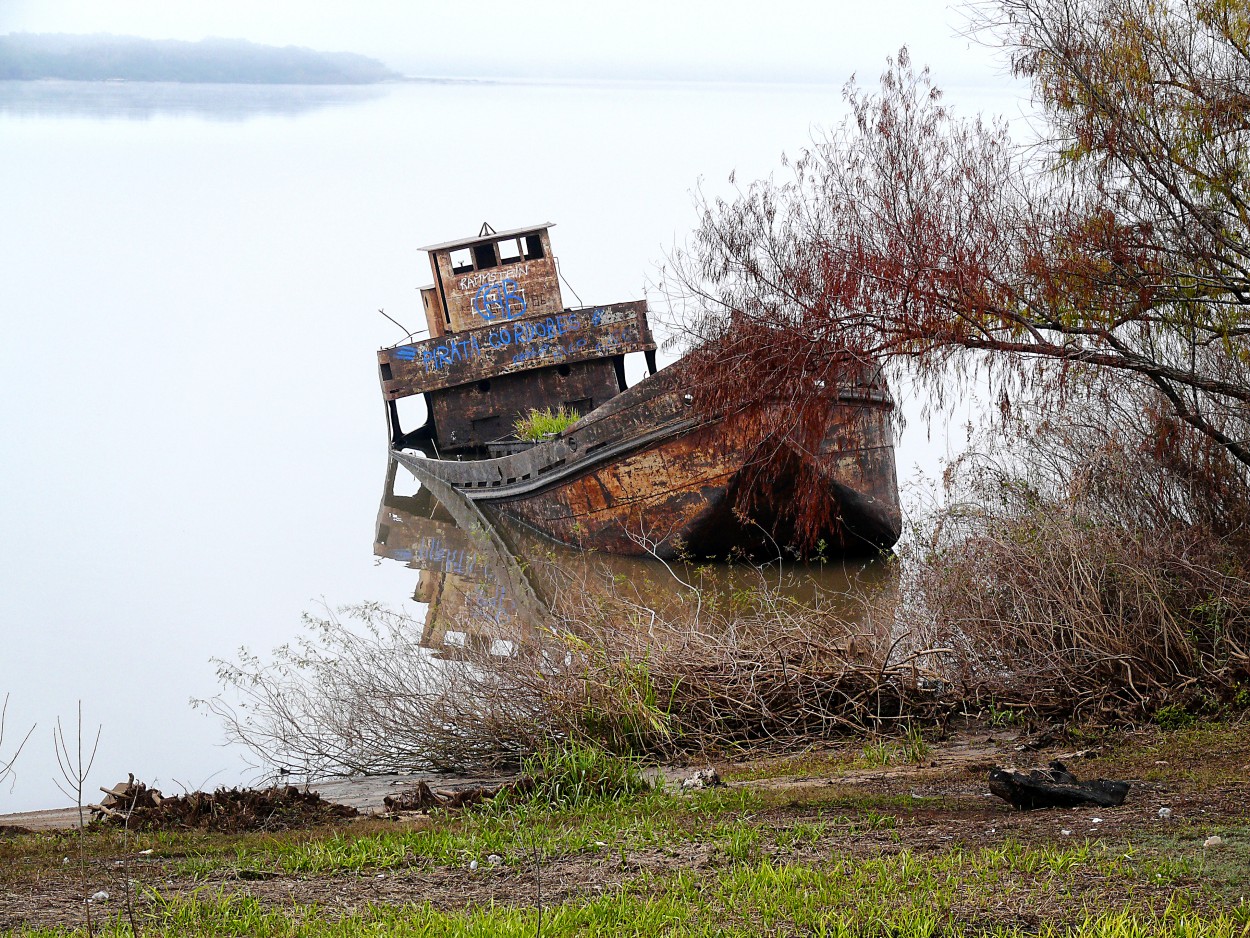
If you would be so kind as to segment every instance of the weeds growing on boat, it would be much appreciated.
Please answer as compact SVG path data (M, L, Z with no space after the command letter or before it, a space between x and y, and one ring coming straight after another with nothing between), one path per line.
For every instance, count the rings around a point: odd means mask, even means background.
M562 405L558 408L531 409L525 416L517 418L513 426L514 433L518 439L529 441L540 441L551 435L558 434L578 420L580 416L574 411L568 410Z

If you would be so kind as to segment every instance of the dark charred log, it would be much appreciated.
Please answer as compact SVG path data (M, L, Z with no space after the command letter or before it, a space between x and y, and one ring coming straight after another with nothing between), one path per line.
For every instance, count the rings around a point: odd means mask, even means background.
M1130 787L1129 782L1100 779L1081 782L1058 760L1051 762L1046 769L1034 769L1026 773L1011 769L993 768L989 774L989 789L992 794L1006 801L1019 810L1032 810L1042 808L1067 808L1084 806L1115 807L1123 803Z

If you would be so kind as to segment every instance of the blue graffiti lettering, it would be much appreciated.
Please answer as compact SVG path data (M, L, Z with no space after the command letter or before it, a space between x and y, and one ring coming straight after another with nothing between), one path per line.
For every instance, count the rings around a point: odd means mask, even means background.
M476 553L467 552L463 549L451 549L441 539L436 537L427 539L415 545L417 549L412 554L412 564L428 569L438 567L447 573L466 576L472 575L482 567L482 561Z
M510 362L517 364L546 358L558 362L589 352L612 353L623 345L639 342L637 327L632 321L616 324L604 320L606 310L599 308L588 313L567 312L545 318L514 321L482 333L480 337L476 334L443 336L436 344L397 347L393 357L400 361L413 361L419 356L426 373L441 371L457 363L474 361L484 348L498 352L511 348L515 349ZM486 308L497 318L506 310L517 310L500 284L487 284L500 288L500 306ZM587 327L602 327L590 338L574 335Z
M471 335L466 338L451 337L441 344L421 349L422 363L427 373L440 370L457 361L468 361L480 355L480 345L476 335Z
M498 319L512 320L524 315L527 309L527 303L517 281L511 278L506 278L501 281L485 283L480 286L473 297L472 306L475 312L488 323Z

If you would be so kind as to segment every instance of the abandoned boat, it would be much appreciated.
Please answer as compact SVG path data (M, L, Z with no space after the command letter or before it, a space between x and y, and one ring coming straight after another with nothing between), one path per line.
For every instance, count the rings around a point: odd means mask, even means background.
M547 224L498 232L486 225L473 237L427 246L434 283L421 289L429 337L379 350L378 362L394 457L422 479L452 489L485 511L501 513L567 545L616 553L662 557L772 557L787 549L827 555L869 554L893 546L901 530L890 416L894 403L875 369L848 368L842 380L822 390L814 445L795 445L791 401L763 395L746 406L715 410L703 406L681 361L658 371L645 300L574 308L564 307ZM536 444L516 438L514 423L534 410L562 407L580 416L570 427ZM401 427L397 400L418 395L425 399L426 421L414 430ZM625 355L643 354L648 375L627 388ZM818 531L796 525L799 516L824 518Z

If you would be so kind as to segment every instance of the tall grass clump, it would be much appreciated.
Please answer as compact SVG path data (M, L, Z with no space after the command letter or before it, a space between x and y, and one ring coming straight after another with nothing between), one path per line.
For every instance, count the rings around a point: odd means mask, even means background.
M947 472L944 497L922 521L905 587L907 615L933 629L928 640L952 649L943 669L967 700L1068 717L1135 721L1159 713L1212 711L1247 701L1250 673L1250 494L1245 470L1203 436L1162 418L1148 396L1100 395L1056 415L1034 408L1006 419L1007 426L982 439Z
M575 411L567 409L562 405L557 408L532 409L527 414L516 419L513 426L514 433L518 439L529 441L540 441L550 436L561 432L579 419L579 414Z
M653 786L645 776L637 759L610 753L597 745L563 741L547 744L524 760L521 771L523 776L534 781L528 795L529 799L547 806L571 808L593 801L615 801L651 790Z

